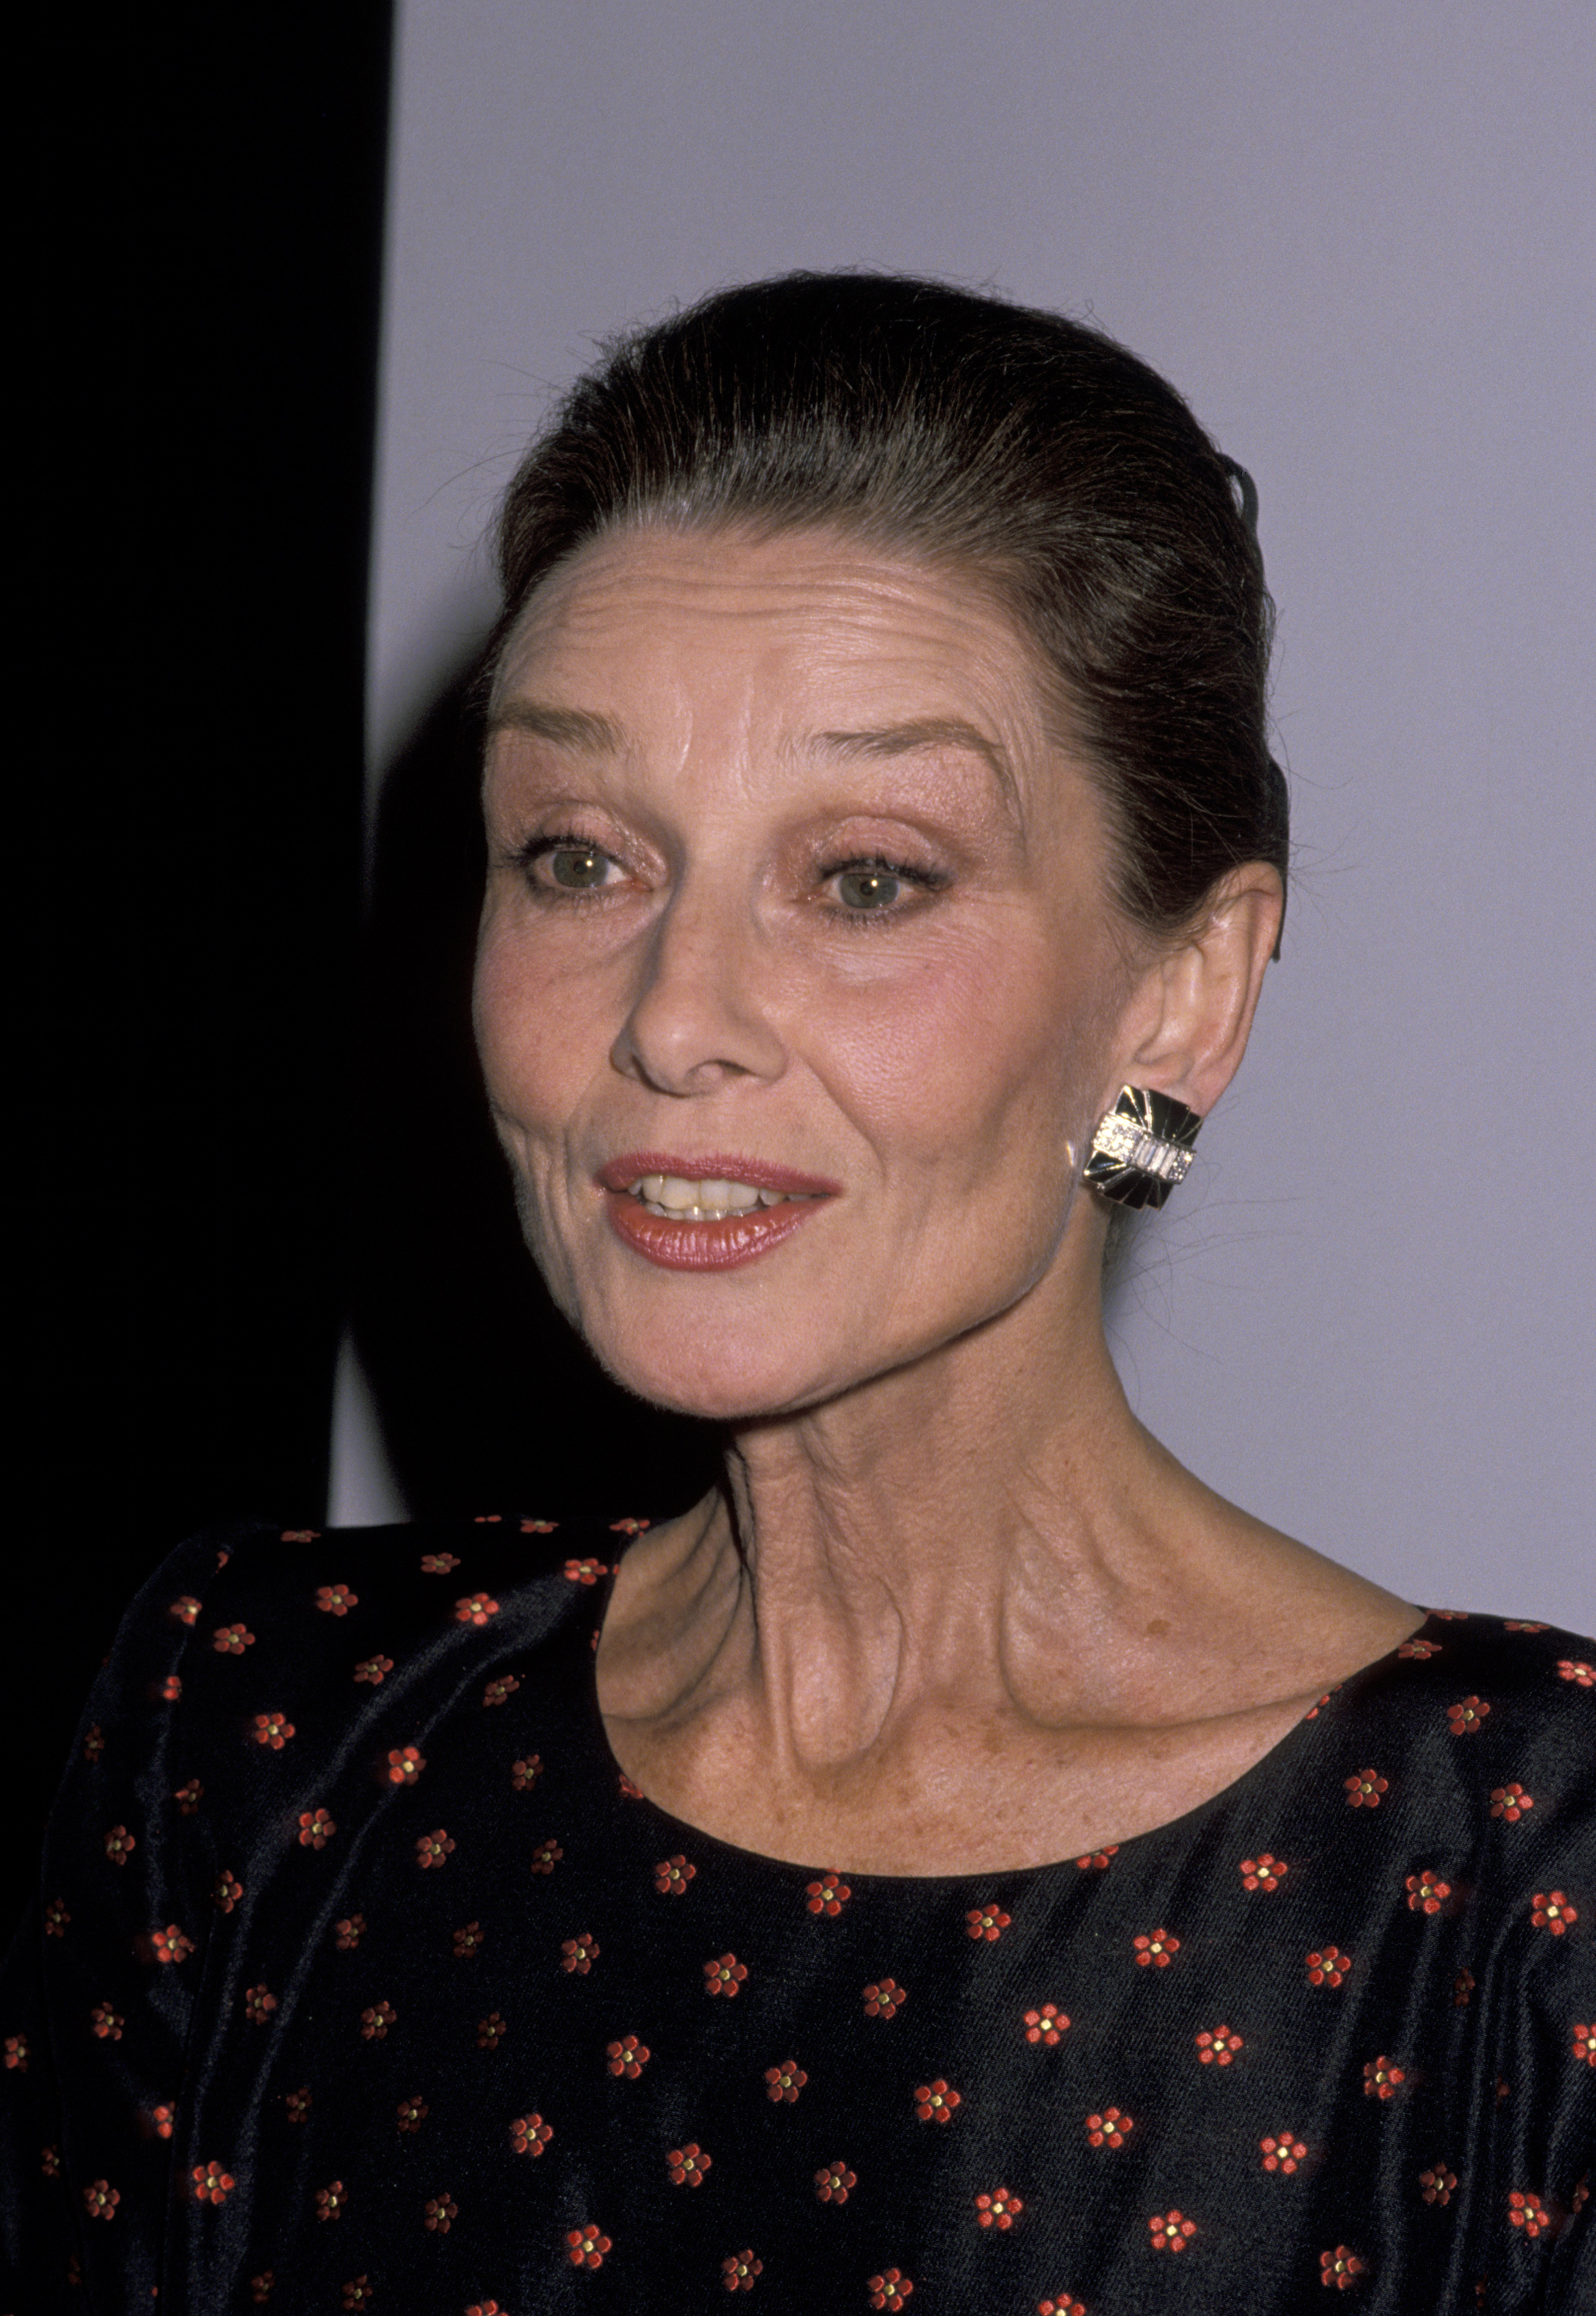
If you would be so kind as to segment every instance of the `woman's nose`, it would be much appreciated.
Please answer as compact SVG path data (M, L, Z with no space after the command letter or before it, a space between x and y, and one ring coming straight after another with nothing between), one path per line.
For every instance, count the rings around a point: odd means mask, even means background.
M660 1091L684 1096L710 1091L731 1076L776 1077L785 1064L785 1045L769 1005L768 974L773 962L744 903L718 898L712 890L683 886L673 895L640 956L638 976L626 1020L610 1051L614 1067Z

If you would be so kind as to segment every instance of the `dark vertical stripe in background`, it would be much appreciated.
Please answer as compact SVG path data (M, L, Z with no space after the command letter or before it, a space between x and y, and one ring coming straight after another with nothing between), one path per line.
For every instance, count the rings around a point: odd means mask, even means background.
M256 1510L315 1525L324 1516L332 1376L340 1324L352 985L359 913L366 601L392 8L344 3L126 19L58 13L13 104L40 138L28 184L20 370L33 397L13 479L22 648L13 671L12 900L24 924L12 1023L35 1075L13 1088L29 1175L11 1201L15 1443L3 1628L8 1864L27 1884L44 1807L85 1690L129 1596L174 1540L211 1519Z

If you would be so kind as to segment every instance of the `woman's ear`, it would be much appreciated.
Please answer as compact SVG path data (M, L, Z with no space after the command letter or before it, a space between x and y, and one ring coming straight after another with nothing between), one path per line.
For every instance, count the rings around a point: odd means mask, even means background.
M1184 940L1149 966L1133 1014L1142 1033L1126 1058L1122 1082L1148 1086L1172 1095L1205 1118L1222 1095L1243 1059L1268 963L1276 948L1284 908L1283 886L1276 869L1265 862L1249 862L1233 870L1219 884L1201 922Z

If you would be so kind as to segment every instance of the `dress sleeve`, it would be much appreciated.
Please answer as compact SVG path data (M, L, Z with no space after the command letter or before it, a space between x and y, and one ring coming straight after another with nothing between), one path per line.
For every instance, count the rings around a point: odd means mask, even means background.
M5 2067L0 2112L0 2316L36 2310L147 2311L159 2295L164 2231L171 2205L170 2143L182 2086L188 2031L217 1902L200 1771L203 1753L183 1714L183 1679L190 1652L211 1641L204 1609L207 1589L246 1531L236 1528L196 1537L167 1560L135 1601L91 1696L47 1831L40 1889L0 1976L0 2035Z

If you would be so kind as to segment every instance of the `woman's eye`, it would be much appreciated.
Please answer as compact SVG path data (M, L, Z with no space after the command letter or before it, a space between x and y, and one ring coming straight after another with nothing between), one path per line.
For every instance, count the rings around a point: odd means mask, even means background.
M941 888L945 879L930 872L897 866L882 859L846 861L824 873L823 881L842 914L856 918L897 914Z
M597 889L607 884L610 870L616 866L609 855L592 844L568 842L544 844L534 853L532 865L540 874L540 881L566 891L581 892Z
M892 871L879 866L861 866L842 870L836 879L838 898L847 910L864 912L881 910L895 904L903 889L903 880Z

